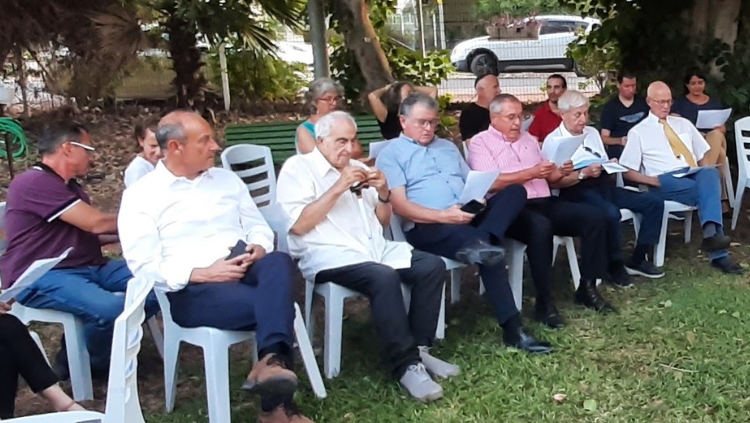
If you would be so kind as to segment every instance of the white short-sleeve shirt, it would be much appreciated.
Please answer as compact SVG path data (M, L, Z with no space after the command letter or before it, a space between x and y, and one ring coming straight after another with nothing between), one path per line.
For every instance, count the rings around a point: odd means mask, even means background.
M649 113L648 117L636 125L628 132L627 141L619 161L621 165L651 177L657 176L690 166L684 157L676 157L665 134L663 126L655 115ZM681 117L667 116L667 122L693 156L696 162L701 160L710 147L703 136L690 121Z
M583 128L583 133L585 136L584 141L578 149L580 150L586 147L600 155L604 160L608 161L609 159L603 142L599 133L595 128L587 126ZM553 131L547 135L542 146L542 154L548 158L551 153L555 143L558 139L574 137L565 127L563 122Z
M155 169L154 165L138 154L124 171L123 177L126 188L128 188L134 184L138 180Z

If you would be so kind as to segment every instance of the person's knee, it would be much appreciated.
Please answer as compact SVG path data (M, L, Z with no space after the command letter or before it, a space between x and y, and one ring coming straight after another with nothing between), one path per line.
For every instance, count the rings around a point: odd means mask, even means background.
M442 258L432 254L426 253L421 253L416 268L414 268L418 280L431 281L437 281L442 282L442 279L435 277L442 275L446 270L446 265Z
M396 292L400 292L401 286L401 280L396 270L388 266L380 264L374 264L365 270L366 274L364 277L368 279L369 285L368 290L372 296L383 295L390 295Z
M114 293L104 298L99 298L96 304L92 303L87 306L83 316L84 320L86 320L98 329L107 329L111 327L124 309L124 304L125 296Z
M23 336L28 333L27 327L16 317L12 315L8 314L0 314L0 330L3 334L15 339L20 336Z
M527 198L527 192L524 186L520 184L512 184L503 189L503 191L506 195L508 199L513 200L517 200L525 202Z
M277 266L282 269L292 269L294 266L294 262L290 255L286 253L279 251L274 251L268 254L262 259L269 261L270 265Z
M531 242L538 241L551 240L554 235L554 229L551 220L545 217L540 217L539 219L534 219L531 223L527 228L531 236L529 237Z
M621 211L617 206L612 203L607 202L604 208L604 212L605 217L609 224L619 224L622 218Z

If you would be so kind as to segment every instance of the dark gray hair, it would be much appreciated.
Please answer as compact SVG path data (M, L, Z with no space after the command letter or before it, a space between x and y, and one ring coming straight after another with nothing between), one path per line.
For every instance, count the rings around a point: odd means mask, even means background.
M44 127L42 134L37 143L37 148L41 156L48 156L55 153L60 146L66 142L76 142L80 143L83 135L89 133L88 129L82 124L75 122L56 122Z
M169 140L176 140L183 144L187 140L183 125L179 123L168 123L166 124L159 124L155 132L155 136L158 144L161 149L166 149Z
M493 98L493 99L490 103L489 108L490 114L497 114L501 112L505 103L511 102L521 104L520 100L512 94L502 93Z
M343 87L337 82L329 78L318 78L311 82L305 96L306 104L314 110L315 102L329 92L336 92L338 96L343 97L344 93Z
M568 90L560 96L558 100L558 109L562 112L566 112L572 109L584 106L588 106L590 103L589 99L583 94L581 92L574 90Z
M317 139L325 139L330 136L331 130L339 122L343 120L350 122L354 127L356 133L357 125L355 120L349 113L342 111L334 111L321 117L315 125L315 134Z
M409 117L414 106L421 105L431 110L438 111L439 107L438 102L433 98L423 93L414 92L405 98L402 102L400 108L399 114L404 116Z

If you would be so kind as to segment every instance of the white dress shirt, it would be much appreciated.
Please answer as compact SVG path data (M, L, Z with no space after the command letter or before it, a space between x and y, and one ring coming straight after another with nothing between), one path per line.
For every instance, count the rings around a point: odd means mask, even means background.
M655 115L649 113L648 117L633 127L628 133L626 144L619 160L620 164L630 169L641 172L647 176L657 176L690 166L683 157L676 157L666 136L663 126ZM693 155L696 162L701 160L710 147L702 135L691 122L682 117L668 116L666 121L687 148Z
M221 168L212 168L192 180L182 177L175 177L160 160L154 171L143 177L124 192L118 218L118 225L123 254L133 275L154 279L159 284L167 284L168 290L176 291L186 287L193 269L208 267L219 259L227 257L238 240L243 240L247 243L261 245L268 253L273 250L274 234L263 218L242 180L232 172Z
M609 160L608 156L605 149L603 141L598 131L594 127L585 126L582 133L586 136L578 150L583 150L584 148L588 148L592 151L600 155L605 161ZM565 128L564 123L562 123L546 137L542 146L542 154L549 159L554 144L556 144L556 139L575 137Z
M130 187L138 180L142 177L154 170L155 166L138 154L134 159L128 166L124 172L123 177L126 188Z
M398 269L411 267L411 247L408 243L385 240L382 226L377 217L375 209L378 203L376 188L367 188L362 191L362 200L364 204L364 215L360 208L357 197L348 191L341 195L324 220L317 224L311 231L302 236L288 235L291 256L300 258L299 266L304 277L308 280L314 280L316 274L321 271L366 262L376 262ZM277 189L277 200L290 219L289 228L297 221L305 207L319 198L333 186L341 175L316 148L308 154L293 156L286 161L280 173ZM350 160L350 165L370 169L358 161Z

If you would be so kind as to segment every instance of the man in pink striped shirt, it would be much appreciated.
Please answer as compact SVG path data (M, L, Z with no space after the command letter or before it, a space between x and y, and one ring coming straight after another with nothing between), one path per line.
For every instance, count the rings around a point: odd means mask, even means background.
M521 132L522 114L522 105L516 97L508 94L500 94L490 104L491 125L488 130L476 135L469 146L468 162L471 169L484 171L501 169L501 173L489 191L494 193L512 184L522 184L527 192L527 204L507 231L506 235L527 245L526 251L537 293L536 318L554 329L565 324L554 304L551 293L551 270L554 235L581 237L581 283L575 295L576 302L601 312L609 312L615 309L598 293L595 280L606 278L609 272L606 253L607 249L606 217L589 205L567 202L551 195L550 184L554 184L573 171L572 162L567 161L560 167L544 159L536 139L526 132Z

